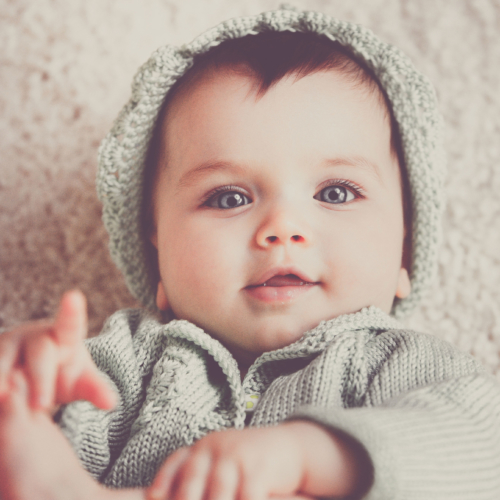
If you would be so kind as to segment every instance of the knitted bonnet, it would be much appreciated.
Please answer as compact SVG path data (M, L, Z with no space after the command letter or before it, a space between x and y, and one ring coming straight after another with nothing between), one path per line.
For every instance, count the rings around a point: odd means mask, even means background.
M444 162L441 146L441 121L433 88L427 79L416 70L406 56L397 49L381 41L368 29L315 12L283 9L249 17L231 19L205 32L189 44L179 47L161 46L138 71L133 81L131 98L122 110L100 147L97 180L98 195L103 204L103 220L110 237L109 245L112 258L124 275L130 292L148 308L155 309L157 282L147 262L146 244L141 227L141 216L144 182L144 169L148 148L159 112L170 88L192 66L193 58L226 40L269 31L313 32L338 42L371 68L386 93L399 129L405 165L411 193L412 225L411 265L410 274L412 293L404 300L396 299L392 312L395 317L402 317L412 310L433 278L437 264L437 254L443 198L442 185Z

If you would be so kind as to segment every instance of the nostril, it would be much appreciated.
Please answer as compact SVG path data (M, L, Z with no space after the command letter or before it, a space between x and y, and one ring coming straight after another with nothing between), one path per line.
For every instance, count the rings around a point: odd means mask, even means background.
M305 240L303 236L299 235L292 235L290 238L291 241L300 242L304 242ZM266 237L266 241L269 243L273 243L278 241L281 239L277 236L273 235L272 236L268 236Z

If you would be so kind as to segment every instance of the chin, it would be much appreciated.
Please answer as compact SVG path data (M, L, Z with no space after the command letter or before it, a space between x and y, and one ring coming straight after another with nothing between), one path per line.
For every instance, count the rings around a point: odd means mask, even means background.
M258 351L265 352L276 350L287 346L299 340L305 332L316 326L320 321L316 322L311 326L296 324L290 325L284 324L279 321L275 321L257 330L254 335L254 345L258 346Z

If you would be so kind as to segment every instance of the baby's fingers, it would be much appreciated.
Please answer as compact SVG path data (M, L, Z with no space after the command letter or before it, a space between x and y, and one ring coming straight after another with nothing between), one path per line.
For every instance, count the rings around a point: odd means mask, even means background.
M28 388L25 376L19 369L15 369L10 373L8 382L9 388L8 395L0 404L0 414L2 421L2 427L6 422L4 419L11 417L18 421L22 414L26 414L28 400ZM4 436L0 440L4 445ZM8 432L12 432L12 428L6 431ZM4 432L5 428L2 429Z
M269 500L314 500L314 497L305 495L295 494L297 495L281 496L273 496L269 497Z
M170 497L176 500L203 500L207 487L207 481L209 476L211 465L211 453L207 450L203 450L192 454L181 469L174 481L174 495Z
M18 357L19 347L20 342L18 338L8 334L3 334L0 338L0 397L4 396L8 391L10 387L9 379L11 372Z
M208 487L208 491L206 495L207 500L233 500L237 498L240 479L240 476L238 468L235 462L230 460L221 460L214 468L210 477Z
M25 369L28 377L30 390L30 404L33 409L47 409L55 404L55 386L58 368L58 357L57 348L53 340L47 335L34 336L24 345Z
M88 364L77 379L67 398L57 402L64 403L82 399L90 402L100 409L108 410L114 408L118 401L117 394L95 366L89 357Z
M65 293L61 299L58 312L54 324L54 334L57 341L61 346L73 347L78 342L86 337L87 333L87 321L86 300L84 295L78 290L72 290Z
M170 498L170 494L173 489L175 477L190 455L190 448L180 448L167 459L158 472L151 486L147 491L147 500L161 500Z

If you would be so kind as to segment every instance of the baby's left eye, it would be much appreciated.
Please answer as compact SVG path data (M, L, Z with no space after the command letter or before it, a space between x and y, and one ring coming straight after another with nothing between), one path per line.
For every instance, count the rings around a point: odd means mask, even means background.
M344 186L338 185L331 185L322 189L314 198L319 200L325 202L333 204L340 204L348 202L356 198L352 191Z

